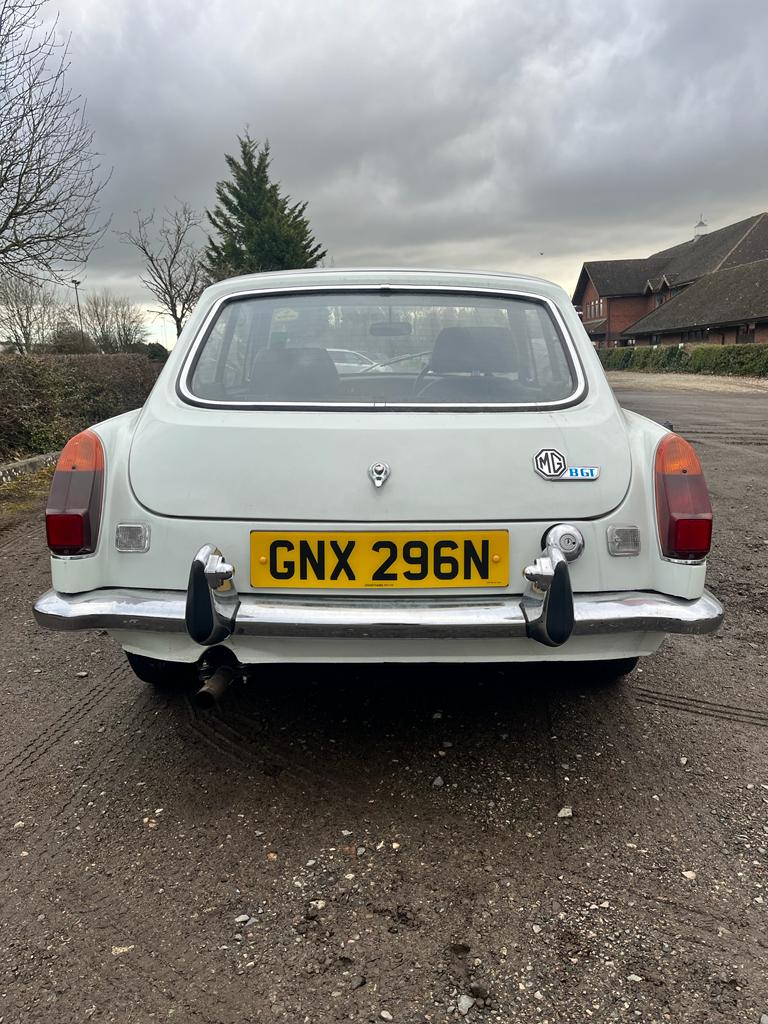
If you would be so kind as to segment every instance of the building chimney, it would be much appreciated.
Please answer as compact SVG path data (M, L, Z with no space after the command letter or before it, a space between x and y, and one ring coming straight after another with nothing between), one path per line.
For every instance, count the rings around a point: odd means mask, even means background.
M694 228L694 235L693 240L694 242L703 235L708 234L708 226L703 217L702 213L698 222Z

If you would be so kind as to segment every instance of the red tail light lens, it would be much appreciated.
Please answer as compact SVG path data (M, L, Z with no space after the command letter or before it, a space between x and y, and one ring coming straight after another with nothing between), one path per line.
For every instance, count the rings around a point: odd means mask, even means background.
M104 469L104 455L101 441L94 432L87 430L70 439L60 455L54 475L46 512L46 529L48 546L53 554L60 555L90 554L96 550L101 512Z
M659 537L663 554L668 557L686 560L703 559L710 551L712 531L712 511L708 492L698 457L692 446L682 438L674 434L668 434L660 442L656 452L655 471L656 506Z

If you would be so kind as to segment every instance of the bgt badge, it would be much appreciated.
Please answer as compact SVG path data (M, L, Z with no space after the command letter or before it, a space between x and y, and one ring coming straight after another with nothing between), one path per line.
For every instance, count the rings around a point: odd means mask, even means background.
M568 466L566 457L556 449L547 448L539 450L533 458L534 469L541 477L551 480L570 480L585 481L598 479L600 472L600 467L594 466Z

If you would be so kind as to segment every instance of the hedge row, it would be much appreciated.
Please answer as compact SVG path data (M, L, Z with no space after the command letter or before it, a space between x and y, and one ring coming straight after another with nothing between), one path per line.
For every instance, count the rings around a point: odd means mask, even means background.
M142 354L36 356L0 355L0 463L61 448L68 438L89 425L142 405L156 380L158 367Z
M743 345L706 345L680 349L677 345L634 348L630 347L599 350L598 354L604 367L609 370L628 370L650 372L671 372L762 377L768 375L768 345L762 344Z

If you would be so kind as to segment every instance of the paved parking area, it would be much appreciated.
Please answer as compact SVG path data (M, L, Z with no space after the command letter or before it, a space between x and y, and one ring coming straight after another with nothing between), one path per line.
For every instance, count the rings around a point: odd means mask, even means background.
M198 715L186 700L157 696L133 678L112 640L96 633L65 637L36 629L29 606L49 580L39 509L0 533L2 765L0 1012L1 1024L88 1021L247 1024L280 1019L290 1022L441 1022L460 1019L549 1024L621 1021L748 1024L768 1012L768 699L768 533L768 395L623 389L622 404L665 421L696 443L708 473L718 522L709 583L727 606L727 622L714 638L675 638L618 688L593 688L581 680L506 667L266 670L249 688L231 692L216 714Z

